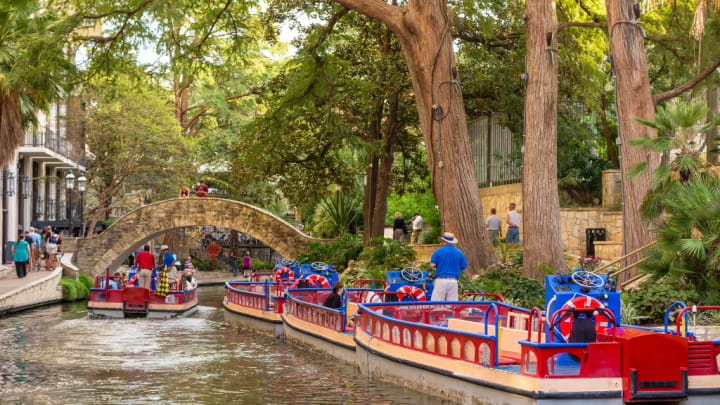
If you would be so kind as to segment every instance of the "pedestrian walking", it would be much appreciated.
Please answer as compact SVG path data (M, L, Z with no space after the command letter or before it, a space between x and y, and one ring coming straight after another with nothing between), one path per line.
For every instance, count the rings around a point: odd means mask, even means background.
M17 277L20 278L25 278L27 270L27 265L30 260L32 255L30 245L25 239L25 235L23 233L19 233L18 239L13 245L12 249L13 259L15 264Z
M407 231L404 219L402 217L400 212L395 212L395 218L393 226L393 239L403 242L405 241L405 236Z
M467 262L464 253L455 246L459 240L451 233L445 232L441 238L442 246L434 252L431 258L431 266L436 269L436 273L434 286L431 301L458 301L458 280L462 271L467 267Z
M40 271L40 258L41 234L37 233L35 227L30 227L27 235L26 236L26 241L30 244L31 252L30 271Z
M489 233L489 236L492 242L493 246L497 246L502 235L502 221L496 214L496 208L491 208L490 212L491 214L486 221L486 227Z
M232 248L230 252L231 271L235 277L236 275L237 277L238 264L238 260L237 253L236 249Z
M520 219L519 214L515 211L516 205L511 202L508 207L508 213L506 219L508 225L508 229L506 235L506 243L513 244L519 244L519 229Z
M252 264L250 256L248 251L247 250L243 258L243 268L245 277L249 276L248 275L251 270Z
M150 245L145 245L142 252L139 253L136 258L136 263L139 268L138 275L138 280L139 286L145 288L150 289L152 280L152 272L154 265L155 260L154 256L150 251Z
M414 217L412 221L412 225L411 244L418 244L420 234L422 230L423 226L423 218L418 212L414 212Z
M59 250L59 246L61 242L60 236L56 233L52 233L48 240L46 244L46 268L50 271L54 270L55 264L56 256Z

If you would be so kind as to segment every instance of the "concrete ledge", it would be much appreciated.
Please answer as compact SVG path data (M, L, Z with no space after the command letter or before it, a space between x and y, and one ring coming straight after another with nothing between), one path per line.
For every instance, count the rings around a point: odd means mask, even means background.
M42 305L59 302L62 300L62 290L58 287L58 283L62 276L63 269L58 266L55 270L44 277L0 296L0 315L16 312Z
M416 257L415 261L424 262L429 262L434 251L441 247L441 244L430 244L426 245L409 245L416 253Z
M63 277L73 278L77 279L77 277L80 272L79 268L73 264L73 259L74 253L64 253L61 258L60 263L63 270Z

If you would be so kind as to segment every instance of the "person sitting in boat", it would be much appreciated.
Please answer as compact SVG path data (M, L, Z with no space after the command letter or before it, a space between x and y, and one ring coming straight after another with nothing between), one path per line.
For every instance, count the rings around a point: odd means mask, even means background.
M190 274L186 273L184 274L186 289L191 289L196 287L197 285L196 279Z
M113 278L110 278L108 282L109 284L110 289L122 289L123 278L120 272L116 272Z
M323 303L323 306L330 308L334 308L336 309L342 307L342 297L344 286L341 281L334 282L332 293L327 297Z

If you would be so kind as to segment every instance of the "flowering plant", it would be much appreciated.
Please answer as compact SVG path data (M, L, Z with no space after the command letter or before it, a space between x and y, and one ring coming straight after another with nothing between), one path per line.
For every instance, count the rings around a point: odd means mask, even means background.
M601 259L597 257L588 255L581 255L578 260L578 264L584 271L591 272L595 270L599 266Z

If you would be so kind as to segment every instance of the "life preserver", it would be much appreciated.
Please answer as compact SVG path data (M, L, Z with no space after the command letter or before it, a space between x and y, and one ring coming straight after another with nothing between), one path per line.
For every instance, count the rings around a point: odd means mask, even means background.
M294 275L292 270L287 267L282 267L276 271L275 276L277 282L283 281L285 280L289 282L294 281ZM282 275L283 274L287 274L288 278L283 280Z
M328 280L323 276L319 274L314 273L305 278L308 280L310 280L321 286L321 288L330 288L330 285Z
M136 273L125 283L125 287L132 287L138 279L138 274Z
M423 290L414 286L406 285L399 288L396 292L398 299L398 301L402 301L403 295L410 295L414 297L416 301L427 301L426 296Z
M363 301L363 303L381 303L382 299L381 295L376 293L372 291L369 291L367 295L365 297Z
M571 308L605 308L603 304L598 300L590 296L580 295L566 302L559 311L565 311ZM609 319L604 315L597 311L593 311L593 313L597 332L604 332L609 325ZM568 316L567 318L560 322L559 326L558 326L566 343L569 339L572 325L572 316Z

